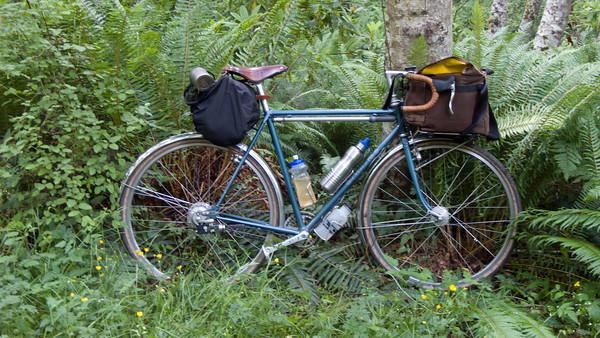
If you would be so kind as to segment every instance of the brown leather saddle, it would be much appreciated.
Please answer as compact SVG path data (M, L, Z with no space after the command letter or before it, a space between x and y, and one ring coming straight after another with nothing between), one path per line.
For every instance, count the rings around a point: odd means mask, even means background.
M257 84L265 80L266 79L271 78L288 70L288 67L284 65L268 65L270 66L252 67L241 67L227 66L223 68L223 73L228 73L240 76L252 83Z

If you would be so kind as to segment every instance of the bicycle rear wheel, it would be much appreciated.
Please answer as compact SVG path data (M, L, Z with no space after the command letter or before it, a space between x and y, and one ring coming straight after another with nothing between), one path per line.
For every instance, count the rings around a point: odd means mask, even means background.
M408 281L412 284L428 287L440 287L444 271L451 271L461 279L458 285L467 285L470 280L477 280L491 275L497 271L506 259L513 245L513 238L516 228L510 223L521 210L520 201L514 182L502 164L488 152L476 146L449 140L433 140L417 141L414 146L415 164L423 193L435 211L443 216L442 220L434 219L419 202L408 171L403 149L399 149L384 159L374 170L361 194L360 231L375 261L388 270L401 270L409 276Z
M124 222L123 239L130 254L154 276L160 279L166 279L183 270L193 270L216 275L229 274L245 263L253 262L246 272L254 272L264 259L260 249L269 236L265 233L239 224L228 224L213 220L202 214L214 206L228 182L244 151L243 147L232 147L226 148L213 145L196 134L190 134L186 137L176 137L174 141L159 144L141 156L129 173L123 185L120 199L121 215ZM282 211L281 198L264 164L257 160L258 154L248 157L230 191L221 205L219 211L235 215L264 221L274 225L282 224Z

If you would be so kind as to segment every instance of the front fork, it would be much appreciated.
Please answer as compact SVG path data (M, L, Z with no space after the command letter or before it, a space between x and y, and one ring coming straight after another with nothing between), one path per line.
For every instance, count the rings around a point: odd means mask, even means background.
M412 183L418 198L422 206L427 210L427 214L434 223L447 223L448 219L448 211L444 208L440 206L432 207L428 200L426 194L422 191L420 180L417 173L417 169L415 165L415 159L417 162L422 159L415 142L413 148L411 148L408 135L403 132L400 137L408 168ZM414 152L414 158L413 155L413 150Z

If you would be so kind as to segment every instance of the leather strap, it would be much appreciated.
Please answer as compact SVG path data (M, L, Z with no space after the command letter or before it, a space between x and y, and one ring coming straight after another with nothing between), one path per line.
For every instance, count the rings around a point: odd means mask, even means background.
M479 93L479 97L476 104L475 109L475 114L473 118L473 122L461 133L465 134L469 134L473 133L474 129L482 122L485 116L486 108L486 104L489 111L488 117L490 117L488 139L492 139L495 140L500 138L500 136L498 128L497 123L488 102L488 90L487 83L484 84Z

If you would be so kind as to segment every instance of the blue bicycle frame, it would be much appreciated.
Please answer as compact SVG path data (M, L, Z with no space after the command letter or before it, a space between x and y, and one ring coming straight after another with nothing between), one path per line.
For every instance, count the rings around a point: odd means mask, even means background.
M264 117L257 129L245 153L240 160L219 200L212 208L214 218L226 222L231 222L287 235L296 235L303 231L311 232L321 221L325 215L331 211L349 189L363 174L395 138L400 137L407 162L410 176L420 201L427 211L431 211L431 207L420 188L419 183L410 148L408 135L404 133L403 121L401 113L401 106L391 109L345 109L323 110L270 110L266 99L261 99L260 101ZM305 225L283 153L279 136L275 126L275 122L300 122L303 121L325 122L332 121L375 122L396 122L394 128L363 162L357 170L351 175L320 209L309 223ZM281 226L274 226L265 222L219 212L219 207L232 186L236 178L265 126L268 127L274 148L284 180L298 228L296 229ZM259 95L264 97L265 93L261 83L256 86Z

